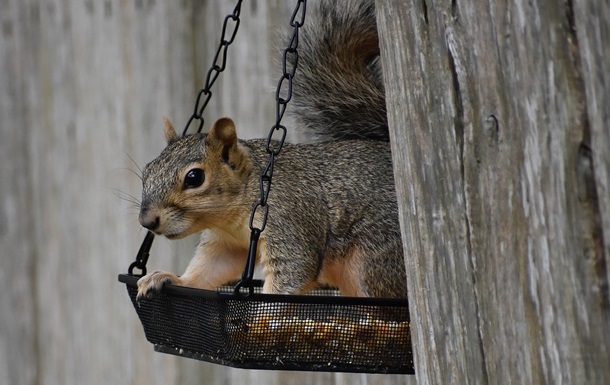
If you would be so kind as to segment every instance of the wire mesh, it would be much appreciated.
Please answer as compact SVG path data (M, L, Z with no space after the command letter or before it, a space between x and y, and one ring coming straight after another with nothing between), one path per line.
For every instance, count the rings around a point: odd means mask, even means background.
M339 297L332 290L319 290L307 296L289 296L260 294L258 288L253 295L246 297L234 294L232 287L211 291L169 286L156 298L139 304L135 301L137 276L121 275L118 280L126 284L129 295L141 321L147 338L158 351L234 367L260 369L413 374L413 365L407 300Z

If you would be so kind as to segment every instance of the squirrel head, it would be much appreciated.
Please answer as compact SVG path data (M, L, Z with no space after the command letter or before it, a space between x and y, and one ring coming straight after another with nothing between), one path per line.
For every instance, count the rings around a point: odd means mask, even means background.
M168 118L164 118L164 129L167 146L160 155L144 167L142 179L143 183L142 200L139 220L142 225L157 234L173 239L181 238L205 229L218 229L229 231L239 221L236 217L248 210L243 210L244 206L248 207L252 202L246 202L245 188L252 168L249 158L248 150L237 140L235 125L231 118L222 118L215 122L207 135L200 133L179 137Z

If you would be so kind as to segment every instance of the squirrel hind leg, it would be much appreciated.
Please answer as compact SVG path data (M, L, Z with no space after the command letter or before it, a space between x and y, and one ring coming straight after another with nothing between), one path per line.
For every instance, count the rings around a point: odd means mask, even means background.
M363 255L360 276L360 283L367 296L374 297L407 298L406 275L404 261L401 250L401 245L395 247L388 247L378 250L367 252Z
M320 268L319 263L320 260L314 246L309 250L305 250L301 247L295 246L305 244L301 239L290 240L289 236L285 235L276 237L282 241L277 242L273 239L265 238L259 245L261 250L259 262L262 264L265 277L265 282L263 286L263 293L268 294L275 294L298 295L303 294L317 287L317 279Z
M347 253L340 258L326 258L319 276L319 282L338 288L342 296L359 297L365 297L370 296L366 287L362 285L362 267L359 261L362 257L362 253L355 248L351 248Z
M289 280L283 279L274 274L270 274L266 273L265 280L262 291L266 294L274 294L297 295L304 294L312 290L317 287L317 282L313 279L298 280L295 276L291 276Z

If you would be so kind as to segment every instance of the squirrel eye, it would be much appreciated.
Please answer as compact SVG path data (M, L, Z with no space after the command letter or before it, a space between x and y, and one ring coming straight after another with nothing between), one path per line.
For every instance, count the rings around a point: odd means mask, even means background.
M204 181L204 174L203 169L195 168L188 171L184 179L183 188L184 189L196 188L202 185Z

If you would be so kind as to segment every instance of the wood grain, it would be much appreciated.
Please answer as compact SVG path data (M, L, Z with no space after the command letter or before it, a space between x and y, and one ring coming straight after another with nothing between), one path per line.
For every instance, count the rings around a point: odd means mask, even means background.
M610 313L608 281L610 211L608 207L609 62L602 36L608 36L608 4L602 1L557 3L548 1L502 3L487 1L437 3L427 0L409 3L378 0L378 12L390 123L407 270L417 378L419 384L463 383L474 384L545 384L578 383L604 384L610 382Z

